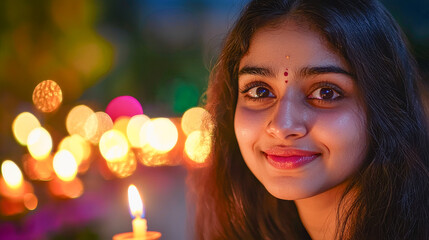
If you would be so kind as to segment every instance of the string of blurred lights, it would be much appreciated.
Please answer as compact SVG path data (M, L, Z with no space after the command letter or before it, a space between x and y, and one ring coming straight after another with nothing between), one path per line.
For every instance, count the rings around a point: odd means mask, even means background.
M65 122L68 135L63 137L59 142L54 142L49 131L43 127L38 118L32 112L23 112L17 115L12 124L12 131L17 143L27 148L28 152L22 156L22 162L12 159L3 159L1 166L0 193L0 213L5 216L11 216L36 209L39 201L33 190L32 182L39 181L47 182L47 187L52 195L62 198L71 199L80 197L84 191L84 184L80 177L87 172L94 160L101 157L105 163L110 175L119 178L125 178L131 176L135 171L138 164L151 167L162 166L176 166L182 164L188 167L202 167L211 150L211 132L212 126L209 113L203 108L195 107L186 111L181 118L151 118L143 113L142 105L132 96L121 96L112 100L107 106L105 111L96 111L85 105L78 105L72 108L67 115ZM55 112L60 106L62 101L62 90L56 82L51 80L45 80L38 84L33 91L33 103L38 111L45 113ZM18 166L22 166L23 172Z

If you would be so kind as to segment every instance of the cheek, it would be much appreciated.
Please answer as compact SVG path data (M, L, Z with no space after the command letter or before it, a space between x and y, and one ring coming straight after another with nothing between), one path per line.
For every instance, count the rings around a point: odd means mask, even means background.
M264 131L265 122L266 118L264 112L251 110L237 106L235 114L234 125L235 133L239 144L241 149L243 144L252 144L260 136L262 131Z
M320 117L317 123L318 127L315 127L314 130L318 129L315 133L319 138L322 143L327 148L329 156L333 160L332 164L345 164L355 166L360 164L366 153L366 125L363 117L365 113L349 111L328 115L330 116Z

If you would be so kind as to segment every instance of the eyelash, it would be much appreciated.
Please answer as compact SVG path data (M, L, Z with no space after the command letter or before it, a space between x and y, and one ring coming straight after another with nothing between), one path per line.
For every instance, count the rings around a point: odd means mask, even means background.
M268 91L272 92L270 86L264 82L260 81L254 81L256 82L251 82L249 83L239 90L241 94L245 94L244 98L254 101L262 101L267 97L257 97L259 98L252 97L247 94L250 90L256 87L263 87L267 89Z
M313 88L311 92L307 97L309 101L317 102L320 104L325 104L340 100L344 97L344 93L342 89L336 85L329 82L323 81L322 82L318 82ZM263 87L267 89L271 92L271 89L269 85L264 82L260 81L257 81L246 84L243 88L239 89L240 93L245 95L244 97L250 100L255 101L262 101L268 97L252 97L248 95L248 92L252 89L256 87ZM317 89L327 88L332 89L335 93L339 95L333 99L327 99L309 98L310 94L311 96Z
M329 82L327 82L321 81L323 82L318 82L313 88L313 89L309 95L307 95L307 98L312 101L316 101L322 103L328 103L340 100L344 97L344 92L341 88L336 85ZM317 89L327 88L332 89L335 93L340 95L332 99L327 99L309 98L310 94L311 96Z

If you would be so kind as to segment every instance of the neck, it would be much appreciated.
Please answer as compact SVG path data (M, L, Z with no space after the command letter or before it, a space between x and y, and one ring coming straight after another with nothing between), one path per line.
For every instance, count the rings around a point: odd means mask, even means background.
M322 193L312 197L303 199L295 200L295 204L296 204L301 221L313 240L321 240L334 239L336 231L338 219L337 220L338 210L338 205L345 188L345 183L340 185Z

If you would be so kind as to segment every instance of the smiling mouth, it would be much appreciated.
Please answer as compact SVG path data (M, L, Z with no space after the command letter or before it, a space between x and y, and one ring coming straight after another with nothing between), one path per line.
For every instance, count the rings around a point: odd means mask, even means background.
M269 164L278 169L288 170L295 169L296 169L305 165L313 161L318 158L321 154L319 153L308 152L294 153L285 155L281 155L273 153L269 153L263 152L263 153L267 159Z

